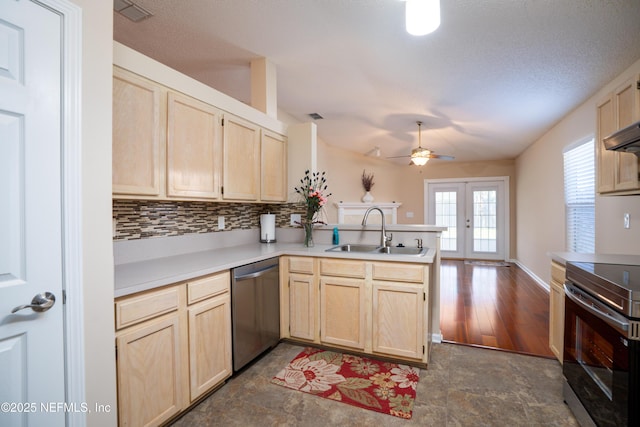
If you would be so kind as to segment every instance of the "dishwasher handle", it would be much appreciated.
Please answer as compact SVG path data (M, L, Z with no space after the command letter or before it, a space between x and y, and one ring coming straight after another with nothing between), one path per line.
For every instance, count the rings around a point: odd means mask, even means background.
M277 264L275 264L259 270L250 273L244 274L238 276L234 275L234 279L237 281L238 280L245 280L257 277L262 275L271 270L278 268L280 266Z

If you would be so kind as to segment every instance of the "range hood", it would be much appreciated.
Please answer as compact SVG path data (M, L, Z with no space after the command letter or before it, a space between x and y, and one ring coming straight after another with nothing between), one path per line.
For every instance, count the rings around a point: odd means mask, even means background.
M603 139L604 144L606 149L609 150L625 152L636 154L636 156L640 157L640 121L617 131Z

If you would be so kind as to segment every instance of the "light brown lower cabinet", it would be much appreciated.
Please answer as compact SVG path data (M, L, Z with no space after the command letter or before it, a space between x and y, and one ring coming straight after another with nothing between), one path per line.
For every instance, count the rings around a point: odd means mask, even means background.
M333 345L350 348L361 351L365 350L368 328L367 319L370 319L370 287L366 277L367 264L362 261L331 258L319 258L320 320L320 341L324 344Z
M554 261L552 261L551 268L550 297L550 307L549 311L550 315L549 324L549 347L559 361L562 363L563 359L564 335L564 299L565 295L563 285L565 281L566 271L566 267Z
M118 394L119 426L152 426L161 424L180 412L185 402L181 368L183 363L179 313L175 313L143 323L138 327L127 330L117 336Z
M364 280L359 279L336 277L320 277L320 310L321 328L320 339L322 343L331 344L361 350L365 349L366 319L366 292Z
M373 282L373 352L414 359L421 359L423 355L424 333L424 292L421 285L411 285L404 283L400 284L392 282Z
M317 329L316 324L317 289L313 274L307 274L291 273L289 276L289 333L291 337L314 341Z
M429 340L425 336L425 320L428 319L427 312L429 266L417 264L377 262L371 265L373 283L373 352L413 359L426 359L426 350Z
M350 349L367 354L377 354L388 357L426 363L428 358L429 333L428 326L428 301L429 265L397 262L375 262L364 260L348 260L332 258L296 257L285 257L281 265L281 304L289 315L282 317L282 335L296 341L310 342L340 349ZM313 325L320 325L317 331L313 329Z
M200 303L188 308L189 330L190 397L192 402L233 374L232 373L231 322L230 297L228 293Z
M161 425L187 408L206 393L222 383L232 374L231 345L230 274L226 271L190 281L117 299L115 303L116 313L116 331L119 426L152 426Z

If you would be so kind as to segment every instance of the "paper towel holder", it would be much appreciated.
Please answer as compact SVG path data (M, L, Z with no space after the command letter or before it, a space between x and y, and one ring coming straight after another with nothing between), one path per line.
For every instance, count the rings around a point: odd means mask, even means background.
M276 242L275 235L275 215L270 213L260 215L260 223L261 227L260 236L260 243L272 243ZM268 217L271 221L266 221Z

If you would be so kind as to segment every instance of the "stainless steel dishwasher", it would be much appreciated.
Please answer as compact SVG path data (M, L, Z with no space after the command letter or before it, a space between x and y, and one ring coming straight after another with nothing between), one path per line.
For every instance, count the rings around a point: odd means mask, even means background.
M233 269L231 293L232 307L233 368L236 372L266 350L275 346L279 341L280 336L279 281L279 258L272 258Z

